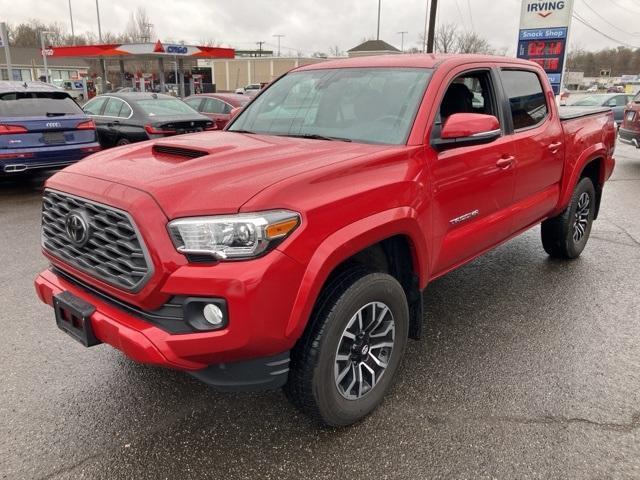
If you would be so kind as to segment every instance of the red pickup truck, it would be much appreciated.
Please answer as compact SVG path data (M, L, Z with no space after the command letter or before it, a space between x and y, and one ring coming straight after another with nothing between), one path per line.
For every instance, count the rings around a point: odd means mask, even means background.
M382 400L397 371L408 339L419 339L423 322L423 293L428 283L541 222L542 246L553 258L574 259L583 251L599 209L604 185L614 167L615 130L611 110L559 113L544 71L535 64L511 58L480 56L397 55L331 61L295 69L268 86L221 132L206 132L146 142L101 152L51 177L46 183L42 216L42 248L51 265L34 282L40 299L54 307L57 326L87 347L104 341L137 361L185 371L222 390L283 388L296 407L326 425L349 425L371 412Z

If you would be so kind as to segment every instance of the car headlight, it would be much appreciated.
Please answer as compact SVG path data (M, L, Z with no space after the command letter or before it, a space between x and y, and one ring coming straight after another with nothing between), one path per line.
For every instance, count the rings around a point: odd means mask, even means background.
M293 232L300 223L300 215L295 212L284 210L276 210L263 212L188 218L171 221L168 226L174 244L180 253L196 255L208 255L219 260L232 259L244 259L256 257L273 248Z

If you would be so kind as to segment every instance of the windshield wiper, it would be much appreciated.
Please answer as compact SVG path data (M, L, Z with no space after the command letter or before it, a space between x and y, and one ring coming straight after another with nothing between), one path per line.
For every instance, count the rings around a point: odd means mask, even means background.
M256 132L247 130L239 129L237 130L228 130L228 131L236 133L254 134L256 134Z
M67 114L63 112L46 112L46 116L49 117L62 116L66 116Z
M316 134L287 134L281 136L285 136L299 138L304 138L321 140L334 141L352 142L352 140L348 138L338 137L327 136Z

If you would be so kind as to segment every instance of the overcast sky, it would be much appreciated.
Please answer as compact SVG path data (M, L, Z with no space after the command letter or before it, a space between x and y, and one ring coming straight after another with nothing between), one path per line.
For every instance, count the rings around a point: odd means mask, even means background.
M184 40L187 44L196 44L209 39L243 49L255 48L255 41L267 41L265 48L275 48L276 40L272 35L283 34L282 45L295 51L299 50L307 54L317 51L327 52L330 46L338 45L343 51L353 47L366 37L375 37L378 0L100 0L102 30L118 32L123 30L131 13L139 6L145 7L158 37L162 39ZM474 29L489 40L496 48L509 48L509 53L514 54L520 13L521 0L440 0L438 23L457 23L461 29ZM616 40L640 48L640 0L575 0L575 9L586 21ZM426 0L382 0L381 38L396 46L400 47L400 31L409 31L405 38L405 47L417 46L424 26ZM56 21L64 25L70 31L68 0L0 0L0 20L15 24L33 17L45 22ZM71 0L76 32L97 31L94 0ZM574 20L571 43L592 50L620 44L596 33Z

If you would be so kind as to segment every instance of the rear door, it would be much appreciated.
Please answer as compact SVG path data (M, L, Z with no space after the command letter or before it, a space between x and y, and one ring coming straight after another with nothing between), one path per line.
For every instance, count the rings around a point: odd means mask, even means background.
M515 150L515 185L513 219L513 232L519 231L538 221L554 208L559 198L560 186L564 164L564 151L562 126L557 115L557 109L553 108L554 96L550 88L545 88L546 82L536 69L504 67L500 72L505 97L508 98L511 127L513 131L511 137Z
M102 118L102 112L109 98L105 96L98 96L86 103L83 108L84 112L92 118L95 122L99 140L102 146L109 146L108 140L109 136L109 130L107 119Z
M93 125L79 107L66 92L11 92L0 95L0 149L6 150L25 149L31 150L46 147L75 145L95 142L95 131Z
M228 104L216 98L206 98L203 104L201 112L203 113L212 119L217 129L222 129L230 119L230 114L232 107Z
M126 105L121 99L113 97L109 97L106 102L101 115L101 120L103 124L104 140L108 146L115 145L120 137L121 121L121 111Z
M439 132L449 116L456 113L477 113L496 116L500 122L502 135L488 144L454 147L439 151L432 167L434 212L433 223L434 243L433 268L434 276L440 275L461 263L481 253L507 238L510 232L510 217L504 213L512 206L514 185L514 170L512 164L514 157L513 143L506 133L506 126L496 83L496 73L485 66L477 69L462 68L453 71L444 82L438 95L439 108L431 136L432 140L439 138Z

